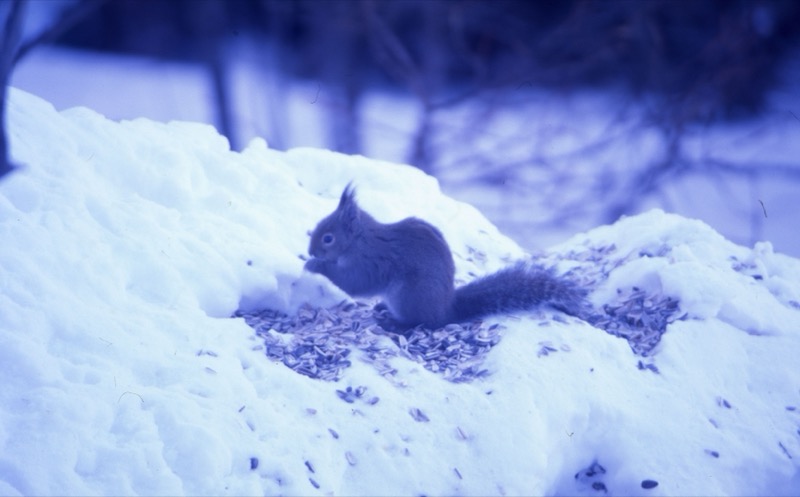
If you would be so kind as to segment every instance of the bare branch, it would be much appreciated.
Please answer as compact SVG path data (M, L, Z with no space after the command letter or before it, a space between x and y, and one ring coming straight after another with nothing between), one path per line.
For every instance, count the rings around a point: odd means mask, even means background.
M754 174L757 176L781 176L788 179L800 180L800 163L782 162L743 162L739 163L715 158L707 157L698 162L708 168L740 176L749 176Z
M362 2L362 9L372 34L370 38L373 42L376 57L383 67L396 78L408 85L413 92L422 97L425 93L420 83L420 69L405 46L382 18L378 15L374 1L366 0Z

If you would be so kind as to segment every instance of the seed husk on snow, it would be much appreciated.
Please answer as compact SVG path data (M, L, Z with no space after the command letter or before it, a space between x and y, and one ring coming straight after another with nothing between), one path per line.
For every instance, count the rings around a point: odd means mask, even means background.
M330 309L315 309L308 305L301 307L295 315L291 316L273 310L251 311L238 311L234 316L243 318L264 342L267 357L307 376L328 381L338 381L355 358L371 364L380 374L388 378L394 377L398 371L389 364L390 359L401 356L423 364L429 370L441 374L445 379L455 382L468 382L486 375L488 371L479 367L489 350L499 342L502 327L496 324L485 328L482 321L460 324L450 324L434 331L417 327L404 334L384 331L372 306L366 303L345 301ZM335 391L341 399L350 402L365 395L366 387ZM373 405L379 401L378 397L371 397L366 403Z

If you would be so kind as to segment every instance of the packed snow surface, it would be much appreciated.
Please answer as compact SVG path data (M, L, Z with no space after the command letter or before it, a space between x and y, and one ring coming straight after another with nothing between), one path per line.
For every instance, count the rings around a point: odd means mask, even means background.
M12 89L7 119L13 157L20 168L0 182L0 385L0 495L798 495L800 485L800 261L775 253L767 241L750 248L734 245L702 223L656 210L578 235L548 253L565 271L575 258L566 257L606 246L590 299L598 309L632 287L678 300L684 318L671 322L652 356L635 356L627 342L577 319L546 309L486 320L502 325L502 339L483 362L490 375L469 383L452 383L404 356L393 359L397 374L388 379L356 357L337 383L305 377L268 357L253 329L231 315L239 308L273 308L293 313L301 303L324 308L347 298L323 278L302 271L309 230L334 207L345 183L355 181L361 206L384 223L414 214L441 228L453 251L460 281L497 269L525 253L471 207L442 196L435 180L412 168L312 149L278 152L256 139L242 153L230 152L227 141L209 126L183 122L113 121L82 107L59 112L40 98ZM347 388L366 390L374 403L336 395Z

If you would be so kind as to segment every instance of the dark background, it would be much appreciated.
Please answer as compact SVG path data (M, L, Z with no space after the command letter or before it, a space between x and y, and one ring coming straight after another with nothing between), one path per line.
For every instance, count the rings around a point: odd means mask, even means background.
M239 36L255 36L270 41L281 53L279 70L338 88L353 109L366 88L378 86L406 90L432 109L454 104L480 93L528 86L566 88L620 86L632 94L653 93L664 103L664 117L678 123L746 118L762 110L764 96L800 34L800 2L793 0L738 1L734 0L523 1L511 0L233 0L111 0L100 3L54 41L61 44L86 49L204 62L217 71L224 71L224 43ZM359 152L358 137L344 134L334 148L346 152ZM431 162L422 145L409 159L421 168L430 169ZM231 127L220 120L223 131Z
M737 242L750 244L765 237L789 239L789 231L799 232L793 214L783 213L794 226L780 224L776 204L785 210L787 194L774 189L787 184L800 185L800 164L795 156L722 157L712 145L704 157L691 152L721 127L755 122L742 136L787 136L800 126L800 108L771 106L770 96L780 84L786 93L786 73L800 56L800 0L563 0L559 1L457 0L5 0L0 5L3 24L1 82L4 87L16 65L45 44L96 53L135 55L205 67L211 89L214 124L238 150L250 139L238 128L230 73L244 40L257 51L253 64L292 83L308 81L324 94L325 147L345 153L371 153L365 142L365 99L377 92L399 96L416 112L412 130L404 131L402 160L438 177L447 193L455 195L468 184L494 188L494 203L464 196L504 230L528 246L538 242L546 229L574 232L655 206L705 219ZM538 144L563 138L555 127L550 135L522 127L490 151L476 144L496 132L493 119L511 112L530 113L543 94L558 98L584 92L608 93L608 102L619 102L619 116L612 116L609 131L565 153L509 152L515 144ZM256 113L268 115L277 125L256 132L278 150L299 144L283 142L280 127L287 128L288 105L254 107ZM713 214L697 212L666 190L705 191L685 187L699 178L708 193L718 195ZM51 10L51 19L36 32L20 34L25 8L33 5ZM657 153L645 155L639 145L658 135ZM472 120L452 119L467 106ZM576 124L592 117L575 114ZM618 149L626 150L620 165ZM7 156L2 142L0 157Z

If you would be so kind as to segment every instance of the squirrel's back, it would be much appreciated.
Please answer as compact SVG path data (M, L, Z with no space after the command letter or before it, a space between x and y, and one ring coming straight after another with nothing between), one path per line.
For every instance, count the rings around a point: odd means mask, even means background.
M453 298L454 263L450 249L440 231L430 224L420 219L412 217L392 224L379 224L369 238L376 241L375 250L369 253L382 253L387 262L391 261L392 273L382 294L394 319L406 326L412 326L423 323L435 326L446 324L449 305Z

